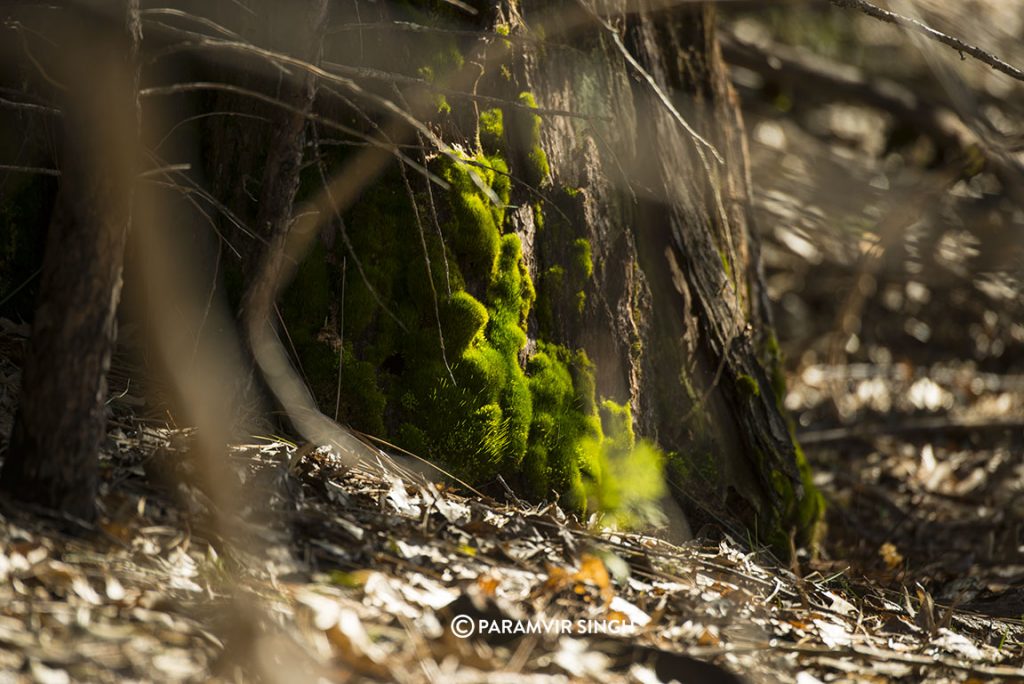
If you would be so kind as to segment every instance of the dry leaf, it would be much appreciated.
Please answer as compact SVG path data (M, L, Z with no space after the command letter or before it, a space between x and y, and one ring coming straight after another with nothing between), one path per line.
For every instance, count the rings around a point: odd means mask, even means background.
M896 546L890 542L886 542L881 545L878 552L889 570L894 570L903 565L905 559L898 551Z

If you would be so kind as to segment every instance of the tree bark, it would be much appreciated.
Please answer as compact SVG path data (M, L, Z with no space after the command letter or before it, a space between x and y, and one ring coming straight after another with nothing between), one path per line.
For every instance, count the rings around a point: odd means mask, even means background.
M0 473L0 489L11 498L40 505L86 521L94 518L99 449L106 431L106 378L116 333L116 314L135 175L139 121L137 105L138 71L136 56L141 33L137 0L122 0L108 16L69 8L55 14L47 33L61 52L45 57L48 76L58 88L63 116L59 194L48 237L31 340L24 364L20 402L7 455Z
M794 527L804 535L814 524L819 504L799 459L772 380L774 337L760 269L757 236L753 229L748 162L742 120L716 38L713 6L665 8L664 2L599 2L600 15L579 18L568 47L521 51L515 74L542 106L590 115L585 125L565 117L546 120L542 133L555 187L582 188L572 203L580 228L592 244L596 277L579 325L560 330L562 343L585 348L597 365L598 393L631 403L638 431L675 455L674 493L694 523L739 520L777 538ZM530 27L550 15L552 3L527 1L506 5L508 20ZM532 233L529 214L519 213L521 232ZM611 26L622 27L622 44L617 43ZM678 117L658 92L659 88L678 111Z
M241 247L241 263L227 263L229 271L237 274L239 313L246 342L252 344L254 335L269 321L273 326L273 293L283 264L285 244L293 218L293 207L299 186L309 114L316 98L317 78L308 72L294 69L285 71L273 69L265 61L241 61L232 65L226 79L276 99L279 105L256 101L233 93L219 93L213 106L217 112L239 112L250 118L223 116L214 121L208 129L211 138L209 168L213 178L214 194L253 230L254 235L244 235L236 225L224 223L225 232ZM329 6L328 0L304 0L298 3L285 0L261 0L252 5L250 15L243 17L242 32L254 45L319 65ZM239 396L245 404L270 398L255 375L250 375Z

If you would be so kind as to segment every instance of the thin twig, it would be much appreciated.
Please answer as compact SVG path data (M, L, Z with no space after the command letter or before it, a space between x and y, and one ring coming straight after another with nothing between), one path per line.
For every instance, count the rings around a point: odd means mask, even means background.
M336 397L334 417L335 422L339 421L344 353L344 320L346 291L347 269L347 257L343 255L342 260L342 274L340 308L340 319L338 327L339 333L338 367L336 389Z
M208 18L173 8L162 8L140 9L139 16L159 15L171 16L188 20L211 29L227 37L238 40L242 40L241 36L220 24Z
M449 157L455 164L461 165L463 161L458 152L446 143L428 126L408 111L389 99L367 90L353 80L325 70L320 66L286 54L262 48L246 42L224 40L213 37L203 37L173 47L171 50L188 49L221 49L240 53L264 60L277 67L285 69L292 67L330 83L344 88L356 96L366 99L418 131L442 153ZM501 202L493 190L474 170L468 170L473 184L495 205L500 206ZM268 96L248 90L248 96L288 109L288 105ZM139 95L174 92L176 86L160 88L151 88L141 91ZM311 114L303 113L312 120L318 120L326 125L341 128L341 124ZM423 174L430 172L408 159L411 166ZM224 89L226 84L204 84L208 86L217 85ZM359 138L357 131L346 131ZM441 185L447 189L447 184L438 179ZM178 30L193 37L190 32ZM166 27L173 31L173 27Z
M42 271L42 266L33 272L28 278L11 291L2 299L0 299L0 307L1 307L13 298L20 291L31 283Z
M695 131L685 119L674 105L669 97L657 82L629 51L623 42L619 32L602 18L589 6L585 0L576 0L579 4L610 36L617 49L628 63L652 89L658 99L698 146L702 146L708 150L720 165L725 163L724 158L714 145Z
M49 115L59 116L62 114L59 109L38 104L26 102L10 100L4 98L0 98L0 108L37 112Z
M956 37L939 31L916 19L909 17L884 9L864 0L831 0L836 7L856 9L878 20L912 30L925 36L930 39L944 44L958 51L962 58L965 53L986 64L992 68L1020 81L1024 81L1024 71L1004 61L998 57L980 48L971 45Z
M61 175L61 171L56 169L37 167L0 164L0 171L16 172L43 175L54 176L56 177Z
M414 192L410 183L404 165L399 168L408 196L418 230L424 257L424 263L427 277L430 287L437 326L442 360L454 386L458 386L447 357L446 347L440 314L437 290L433 279L432 268L425 232Z
M443 245L446 244L443 232L440 223L437 210L432 191L431 183L425 183L432 220L437 234ZM451 283L450 268L447 256L447 252L443 248L442 253L442 257L445 269L446 285L447 294L451 296L452 292ZM427 160L424 152L424 165L426 165Z
M396 146L374 139L356 130L330 119L311 112L304 112L278 99L253 90L224 83L210 82L191 82L164 86L151 87L140 90L140 97L148 97L158 95L170 95L203 90L218 90L251 98L304 116L309 120L340 131L361 139L374 146L388 151L413 168L422 173L446 190L450 187L448 183L427 170L414 160L400 152Z
M540 116L561 117L584 120L612 121L611 117L594 116L569 110L555 108L533 107L508 98L482 94L439 86L425 79L367 67L354 67L334 62L325 61L321 66L334 72L356 78L385 81L389 83L411 85L425 88L448 97L462 98L477 101L494 103L506 108L526 111Z

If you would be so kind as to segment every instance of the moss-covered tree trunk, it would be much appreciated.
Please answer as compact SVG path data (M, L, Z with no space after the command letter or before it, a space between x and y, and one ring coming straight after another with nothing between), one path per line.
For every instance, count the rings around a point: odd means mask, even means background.
M578 513L603 508L632 523L652 512L651 500L682 505L693 522L743 522L782 547L790 530L805 535L814 527L820 504L781 409L777 352L758 266L742 120L716 43L713 8L630 1L499 0L477 3L474 15L446 2L336 5L322 63L358 81L366 91L319 97L314 110L345 125L324 129L319 159L309 153L299 196L308 196L368 142L400 145L405 165L394 164L325 232L286 293L281 306L297 360L326 413L332 414L338 396L343 420L437 461L479 485L503 481L533 499L557 498ZM450 149L410 130L397 140L383 134L391 113L379 106L382 98L412 109ZM221 163L222 183L240 173ZM665 465L672 488L666 491L659 477Z
M561 194L577 233L589 242L596 270L582 291L589 296L577 319L552 331L560 343L585 349L596 363L597 393L630 404L638 432L666 449L676 494L693 519L738 518L777 538L791 527L807 533L818 514L820 499L813 493L807 470L779 406L784 385L759 266L757 238L752 222L748 165L742 120L715 37L714 7L653 9L664 2L603 2L599 15L581 10L568 47L520 51L515 62L515 79L544 106L587 114L587 120L554 117L542 127L542 143L551 167L552 191ZM509 22L527 26L550 10L549 2L522 2L509 5ZM535 229L526 214L517 229L525 234ZM544 237L537 240L543 265Z

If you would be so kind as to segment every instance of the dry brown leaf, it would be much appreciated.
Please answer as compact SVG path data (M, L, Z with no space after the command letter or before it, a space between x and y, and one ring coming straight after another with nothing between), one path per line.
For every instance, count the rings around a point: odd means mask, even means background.
M580 568L574 579L579 583L584 584L588 582L594 584L600 591L602 597L606 604L612 600L614 593L609 572L603 561L599 557L584 553L581 558ZM582 593L579 585L577 585L577 593Z
M485 595L494 596L499 585L499 581L492 575L481 575L477 580L477 586L483 591Z
M899 552L896 546L890 542L884 542L878 550L879 555L883 560L889 570L895 570L903 564L905 559Z

